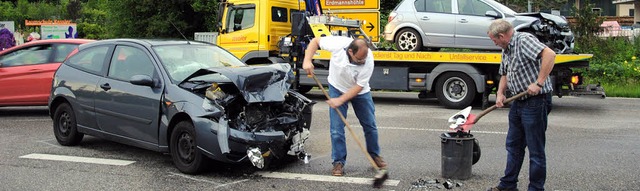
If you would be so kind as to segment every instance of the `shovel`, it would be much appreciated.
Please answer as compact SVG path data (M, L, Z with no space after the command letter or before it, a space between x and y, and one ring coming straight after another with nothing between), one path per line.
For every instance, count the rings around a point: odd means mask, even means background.
M469 132L469 131L474 124L478 122L480 118L492 111L496 109L498 107L494 105L484 110L480 113L477 116L473 114L469 114L467 118L465 123L454 129L459 130L460 130L464 132ZM502 103L507 104L528 94L526 91L525 91L507 99Z

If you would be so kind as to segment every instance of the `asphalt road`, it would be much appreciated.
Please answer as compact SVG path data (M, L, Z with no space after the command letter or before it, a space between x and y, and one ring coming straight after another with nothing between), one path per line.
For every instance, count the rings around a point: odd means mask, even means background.
M336 178L331 176L331 152L328 125L328 108L320 91L313 91L307 96L319 102L315 106L310 139L306 148L313 156L307 165L301 161L258 171L250 165L237 165L217 164L206 172L196 176L182 174L174 168L169 155L149 151L86 136L79 146L67 147L57 144L52 132L52 124L45 107L0 107L0 190L371 190L370 179L376 174L351 137L347 135L348 143L348 161L345 167L346 177ZM549 117L549 126L547 132L547 190L640 190L639 170L640 140L640 99L615 98L595 99L568 97L560 98L554 97L554 108ZM414 185L421 179L445 181L441 176L441 142L440 135L448 130L447 118L459 110L445 109L434 99L419 100L416 93L374 92L382 153L389 164L390 179L382 190L447 190L434 187L419 187ZM466 180L451 180L462 185L451 190L483 190L496 185L504 170L506 158L504 143L506 135L508 109L498 109L485 116L473 127L472 134L480 143L482 157L472 168L472 177ZM65 156L90 157L92 161L108 159L129 163L125 165L100 164L36 159L36 156ZM526 160L519 178L519 190L525 190L528 182L528 165ZM362 134L354 114L349 110L348 119L363 142ZM472 113L480 113L480 109L476 106Z

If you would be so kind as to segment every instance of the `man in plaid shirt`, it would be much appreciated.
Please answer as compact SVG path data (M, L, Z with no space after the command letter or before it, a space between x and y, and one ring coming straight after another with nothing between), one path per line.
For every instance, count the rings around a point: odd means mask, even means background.
M529 151L530 165L528 190L543 190L546 177L545 134L547 127L547 116L551 109L551 93L553 89L549 74L554 67L555 52L540 42L536 37L529 33L515 32L512 25L507 21L498 19L491 24L487 33L496 45L502 47L502 62L498 71L501 76L498 88L496 102L496 107L504 107L506 89L513 93L528 92L527 96L513 102L509 112L509 127L506 139L507 161L505 175L501 178L499 186L488 189L493 191L512 190L517 190L518 175L523 163L526 147Z

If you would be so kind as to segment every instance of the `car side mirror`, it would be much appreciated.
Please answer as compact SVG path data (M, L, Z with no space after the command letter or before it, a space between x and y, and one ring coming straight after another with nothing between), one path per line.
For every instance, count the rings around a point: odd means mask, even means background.
M153 79L150 76L146 75L133 75L129 80L129 81L131 84L144 86L155 87L155 83Z
M491 11L487 11L485 14L485 16L492 17L498 19L496 18L501 18L501 17L497 12L490 10Z

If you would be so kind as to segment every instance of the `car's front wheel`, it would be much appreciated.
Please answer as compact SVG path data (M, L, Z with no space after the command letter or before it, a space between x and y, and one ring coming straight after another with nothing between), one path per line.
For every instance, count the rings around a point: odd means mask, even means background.
M418 32L413 29L407 28L400 30L396 36L395 43L396 50L397 49L403 51L418 51L422 49L422 41L421 36Z
M197 146L195 129L191 122L185 121L177 123L171 134L170 145L170 151L173 162L177 169L182 172L188 174L196 174L200 172L204 167L205 157L197 147Z
M75 115L71 106L67 103L61 103L55 110L54 115L54 119L53 128L55 137L58 143L65 146L73 146L78 144L83 138L84 134L77 131L77 123Z

